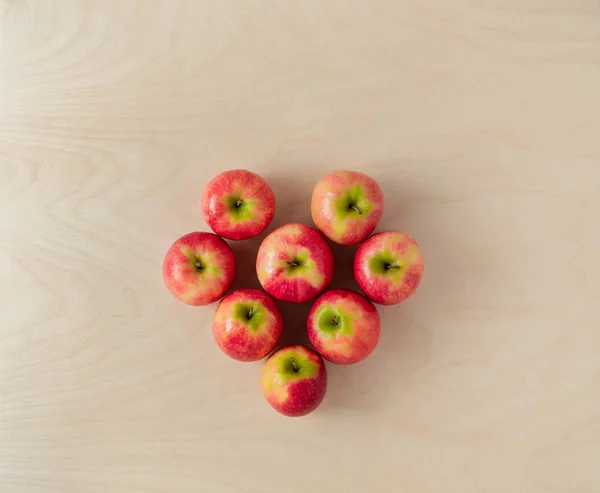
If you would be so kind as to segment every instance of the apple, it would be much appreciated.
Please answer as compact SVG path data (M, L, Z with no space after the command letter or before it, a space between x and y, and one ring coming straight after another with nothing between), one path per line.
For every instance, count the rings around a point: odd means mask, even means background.
M379 340L381 327L379 315L374 305L362 295L349 289L335 289L326 292L317 299L309 312L307 325L309 340L319 354L325 359L337 364L352 364L363 360L374 351Z
M359 172L346 170L340 170L327 175L318 182L313 191L311 201L311 214L315 225L329 240L342 245L354 245L359 243L374 231L383 214L383 193L376 181L368 175Z
M216 234L231 240L241 240L250 238L259 234L266 228L273 218L275 209L275 196L267 182L259 175L243 169L238 169L219 173L206 187L202 199L202 207L203 215L207 223Z
M330 283L333 275L334 261L330 246L317 230L307 225L292 223L280 227L270 233L263 241L258 249L256 264L258 278L263 288L272 296L279 300L300 303L310 300L323 291Z
M279 412L287 416L297 417L306 415L315 410L323 401L327 387L327 375L325 365L322 358L314 351L302 345L292 345L280 349L274 353L265 361L261 374L261 384L264 395L271 406Z
M166 253L163 264L163 279L170 292L177 298L185 303L196 306L209 304L218 300L226 293L233 281L235 274L235 256L230 246L221 238L213 233L201 232L194 232L185 235L174 242Z
M260 360L269 354L275 347L280 338L283 328L282 316L274 301L265 293L256 289L243 289L234 291L221 300L215 312L213 324L213 335L217 344L223 352L235 360L247 362Z
M393 305L401 302L411 295L418 286L421 280L424 268L423 258L419 246L415 240L405 233L393 231L388 231L375 234L362 243L357 250L354 260L354 273L356 281L368 298L377 303L384 305Z

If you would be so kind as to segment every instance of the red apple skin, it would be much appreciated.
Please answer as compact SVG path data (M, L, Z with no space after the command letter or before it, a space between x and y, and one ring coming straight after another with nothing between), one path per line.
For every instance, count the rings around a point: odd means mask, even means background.
M329 240L342 245L354 245L360 243L373 232L382 217L384 206L383 192L377 182L369 176L359 172L347 170L340 170L327 175L318 182L313 191L311 201L311 215L316 226ZM354 205L349 205L350 200Z
M327 291L316 300L309 313L307 325L309 340L319 354L328 361L339 364L352 364L362 361L374 351L378 343L381 329L380 318L376 308L367 298L357 292L347 289L337 289ZM322 328L325 322L326 328Z
M175 241L166 253L163 263L163 279L170 292L178 299L187 304L198 306L210 304L223 297L233 282L235 275L235 256L230 246L221 238L213 233L201 232L194 232L185 235ZM203 265L200 269L196 265L199 261Z
M330 246L317 230L306 225L294 223L282 226L270 233L263 241L258 250L256 265L258 278L263 288L274 298L284 301L300 303L311 300L325 289L330 283L333 275L334 261ZM298 267L293 267L293 263L298 263Z
M266 228L273 218L275 210L275 197L271 188L265 180L259 175L243 169L237 169L224 172L216 176L206 187L202 199L202 212L207 223L215 233L225 238L233 240L241 240L250 238L259 234ZM241 209L232 210L232 201L240 200Z
M389 231L375 234L362 243L357 250L354 261L354 273L356 281L367 297L378 304L391 305L402 302L414 292L420 283L424 269L424 263L420 248L416 241L408 235L401 232ZM380 268L381 262L391 264L391 269Z
M322 402L325 396L327 388L327 374L325 365L322 358L314 351L302 345L294 345L282 348L271 355L265 362L261 374L261 386L266 399L275 410L286 416L295 417L305 416L315 410ZM291 357L301 363L300 370L296 375L289 370Z
M244 362L257 361L265 357L274 349L282 334L283 324L281 313L272 298L262 291L255 289L241 289L231 293L221 300L215 312L213 324L213 334L215 341L222 351L235 360Z

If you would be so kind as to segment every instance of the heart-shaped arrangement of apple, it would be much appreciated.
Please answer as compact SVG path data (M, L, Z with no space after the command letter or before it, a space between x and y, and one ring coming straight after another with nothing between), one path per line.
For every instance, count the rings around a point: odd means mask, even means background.
M264 292L256 289L240 289L227 294L235 277L236 265L234 252L225 240L244 240L258 235L268 227L275 213L275 196L270 186L261 176L246 170L232 170L218 174L207 186L201 200L203 217L214 232L192 232L176 240L168 250L163 263L163 279L169 291L182 302L192 305L207 305L220 300L214 315L213 334L216 343L225 354L238 361L257 361L267 357L260 378L264 397L274 409L287 416L303 416L315 410L324 399L327 387L327 372L323 359L336 364L352 364L362 361L376 349L381 331L380 317L374 304L391 305L402 302L416 290L423 274L423 259L418 243L407 234L395 231L373 233L383 215L383 193L376 181L363 173L346 170L336 171L322 178L314 188L311 201L311 216L317 229L303 224L286 224L269 233L259 247L256 260L257 275ZM298 303L313 302L307 321L307 333L314 350L302 345L292 345L275 350L284 329L284 322L275 300ZM354 258L354 276L364 295L349 289L327 289L333 277L334 261L332 250L324 237L340 245L359 245Z

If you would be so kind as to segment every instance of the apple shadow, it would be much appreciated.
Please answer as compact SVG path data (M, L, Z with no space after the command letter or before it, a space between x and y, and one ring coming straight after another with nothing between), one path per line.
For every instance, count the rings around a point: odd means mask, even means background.
M276 206L274 218L268 228L271 231L285 224L294 223L301 223L314 227L311 217L310 210L310 200L313 188L316 182L311 178L307 176L299 176L290 181L289 175L279 175L276 171L263 175L272 188L276 199Z
M242 289L262 289L256 273L256 258L259 246L266 235L264 233L248 240L236 241L227 241L234 253L236 261L236 274L230 290L231 291Z
M328 373L328 392L321 408L324 413L333 413L340 408L359 411L375 410L387 404L393 392L395 401L402 400L395 389L410 388L415 372L429 360L432 337L432 308L439 305L452 287L460 289L466 279L449 276L449 271L458 259L467 262L468 257L459 254L460 241L448 235L450 227L439 220L445 215L427 199L432 199L424 188L401 182L401 178L385 178L372 173L373 177L381 183L385 194L385 212L375 232L394 230L404 231L417 239L422 247L426 265L424 279L414 295L400 305L388 306L375 305L381 318L382 331L379 343L373 354L363 361L353 365L339 365L326 362ZM229 242L236 256L237 272L231 289L255 288L262 289L256 274L256 256L261 242L271 231L287 223L298 222L314 227L310 213L310 195L318 177L303 176L290 180L289 175L279 176L276 172L263 174L273 189L277 200L274 219L261 235L245 241ZM306 327L308 315L314 300L300 304L276 301L283 317L284 331L276 349L293 344L300 344L310 347ZM353 264L358 246L342 246L329 242L334 256L334 275L328 289L346 288L362 293L354 279ZM449 256L456 257L453 263L447 262ZM453 221L463 220L454 216ZM397 191L393 196L391 190Z
M277 303L282 314L284 326L284 330L280 340L277 345L276 349L291 345L300 344L314 349L309 340L307 330L307 323L308 315L312 305L312 302L300 303L296 303L282 302L278 301Z
M487 222L488 208L472 206L457 193L463 190L453 173L464 173L461 167L403 161L397 162L379 162L368 168L361 166L382 185L385 201L384 214L374 233L393 230L406 232L417 240L423 253L425 263L424 276L416 292L402 303L392 306L375 305L381 319L381 336L375 352L360 363L345 366L326 362L328 373L328 391L320 411L332 415L341 410L359 413L377 412L384 407L400 407L414 397L415 384L419 384L423 370L437 365L444 357L444 345L461 343L460 338L471 337L494 311L494 295L501 299L515 284L497 255L505 250L496 242L500 234ZM287 223L298 222L314 227L310 214L310 197L316 181L332 169L315 170L291 178L273 166L264 175L274 190L277 202L276 214L267 232ZM284 332L278 347L291 344L308 344L306 322L312 303L296 304L278 302L284 318ZM334 255L335 269L330 288L346 288L361 292L353 276L353 261L358 246L346 247L330 243ZM234 287L260 287L255 272L256 251L266 233L258 238L241 243L234 248L240 265ZM450 190L445 182L451 180L454 188Z

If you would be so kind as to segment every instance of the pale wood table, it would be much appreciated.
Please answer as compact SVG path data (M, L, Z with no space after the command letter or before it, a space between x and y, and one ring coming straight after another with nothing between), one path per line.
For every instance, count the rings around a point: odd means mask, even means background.
M89 0L2 0L0 78L0 487L1 493L470 493L599 493L600 487L600 5L599 0L326 0ZM274 225L292 221L309 222L309 198L313 185L328 169L351 168L369 172L381 182L388 202L380 229L402 229L420 240L426 261L425 278L416 295L400 306L380 310L385 328L379 348L367 361L352 367L328 366L330 389L321 409L298 421L278 416L264 401L258 383L260 364L236 364L217 351L210 330L214 307L194 308L179 304L163 287L160 264L167 247L181 234L206 227L197 204L203 187L215 173L234 166L252 169L268 178L279 200ZM308 306L282 305L286 320L286 342L303 341ZM253 262L258 240L235 245L241 263L237 286L256 286ZM354 249L337 248L336 286L352 285L349 267Z

